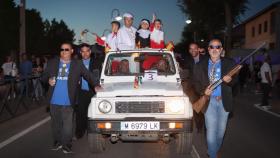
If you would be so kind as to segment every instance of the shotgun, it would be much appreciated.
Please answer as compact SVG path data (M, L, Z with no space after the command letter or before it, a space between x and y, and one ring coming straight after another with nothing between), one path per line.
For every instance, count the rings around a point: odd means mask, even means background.
M232 69L226 74L231 77L238 73L239 71L243 66L243 65L246 61L247 60L256 53L262 48L266 45L266 42L264 42L257 48L252 52L244 58ZM208 106L209 98L211 97L204 95L198 99L198 100L193 103L193 109L198 113L202 111L202 112L206 112ZM210 85L210 89L214 90L216 88L223 82L223 77L221 78Z

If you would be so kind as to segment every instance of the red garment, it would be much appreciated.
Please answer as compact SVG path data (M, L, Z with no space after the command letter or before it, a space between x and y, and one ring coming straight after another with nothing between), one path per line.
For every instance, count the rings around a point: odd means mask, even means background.
M105 46L106 47L110 50L111 48L108 44L107 42L106 44L105 41L100 38L102 37L97 36L96 39L97 44L101 46L104 46L105 43Z
M158 43L154 41L151 39L150 42L150 47L156 49L164 49L165 48L165 44L163 40L161 41L159 42L161 43Z
M119 63L121 62L115 60L113 61L112 61L111 65L112 63L111 68L112 74L114 74L118 72Z
M150 38L150 47L156 49L164 49L165 48L165 44L164 41L165 40L160 40L160 43L157 42L152 39L152 35ZM152 23L151 22L150 27L151 35L154 30L154 23ZM163 39L163 37L161 38Z
M96 36L96 41L98 44L99 45L104 46L105 42L105 41L100 38L102 37Z
M147 56L147 57L144 62L143 61L142 67L144 70L148 70L152 68L150 67L154 66L152 65L158 62L161 58L161 56Z

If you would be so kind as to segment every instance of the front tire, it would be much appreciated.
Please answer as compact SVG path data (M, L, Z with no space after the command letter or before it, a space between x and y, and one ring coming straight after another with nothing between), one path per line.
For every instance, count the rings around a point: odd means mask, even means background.
M95 153L101 153L106 150L106 144L105 140L106 141L102 134L90 133L88 133L88 140L90 152Z
M178 154L190 154L192 149L192 142L193 134L191 133L184 132L182 133L177 134L175 139L177 140L175 140L176 146L176 150Z

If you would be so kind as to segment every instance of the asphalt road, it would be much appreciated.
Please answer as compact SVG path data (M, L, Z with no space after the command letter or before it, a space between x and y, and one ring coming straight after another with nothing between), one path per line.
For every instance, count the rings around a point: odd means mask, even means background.
M191 155L177 155L174 148L174 144L165 144L160 142L146 143L120 143L114 144L108 143L108 148L105 153L97 154L93 154L89 152L86 136L79 140L73 141L73 148L74 154L67 155L59 151L51 151L52 143L51 133L50 126L50 121L47 122L30 132L11 143L7 145L0 149L0 157L3 158L60 158L66 157L81 158L88 158L92 157L99 158L113 158L111 157L120 158L156 158L154 157L163 158L191 158ZM41 108L17 118L8 121L0 125L0 131L4 133L0 138L0 143L7 139L35 123L49 116L44 112L44 108Z

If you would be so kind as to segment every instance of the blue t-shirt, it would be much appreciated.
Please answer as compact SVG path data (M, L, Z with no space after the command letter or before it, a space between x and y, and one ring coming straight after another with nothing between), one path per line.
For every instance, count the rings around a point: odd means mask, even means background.
M84 90L88 91L89 89L88 83L84 78L83 76L82 79L82 84L81 88ZM89 68L90 59L86 59L84 60L83 58L83 63L88 70Z
M208 67L208 75L210 83L211 85L211 83L216 81L220 79L221 77L221 62L220 60L215 63L213 63L209 58ZM210 95L213 97L221 96L221 85L220 85L215 89L214 89L212 94ZM213 72L213 76L212 74Z
M59 66L59 70L58 75L56 78L56 83L55 85L53 94L51 100L51 104L59 105L60 106L69 106L71 105L68 92L68 79L70 67L70 63L64 64L60 60ZM63 71L63 66L65 69L64 73Z
M24 61L20 64L19 70L21 77L21 78L25 78L32 74L32 62L28 60Z

